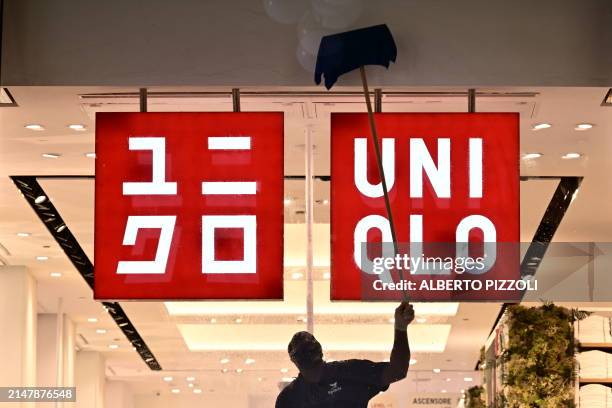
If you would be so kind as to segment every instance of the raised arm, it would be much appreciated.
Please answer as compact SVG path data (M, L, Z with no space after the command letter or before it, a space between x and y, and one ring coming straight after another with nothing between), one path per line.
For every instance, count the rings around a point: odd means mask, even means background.
M394 343L390 358L390 362L383 372L382 380L384 384L389 384L400 380L406 377L408 370L410 359L410 351L407 333L407 326L414 320L414 307L404 300L396 309L395 314Z

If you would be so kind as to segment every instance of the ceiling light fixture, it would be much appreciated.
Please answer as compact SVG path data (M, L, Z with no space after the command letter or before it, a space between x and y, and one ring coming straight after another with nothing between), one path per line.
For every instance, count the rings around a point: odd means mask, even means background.
M27 129L35 131L41 131L45 130L44 126L43 126L39 124L28 124L24 126Z
M322 203L323 205L327 205L329 204L329 200L328 199L324 199L323 201L322 199Z
M243 369L242 368L238 368L234 371L239 374L243 372Z
M582 155L579 153L573 152L569 152L571 153L567 153L560 158L565 159L567 160L570 159L577 159L581 157Z
M442 391L441 389L441 393L447 393L447 390L443 389Z
M96 329L96 333L99 334L106 334L107 332L107 330L105 329Z
M423 317L420 317L416 319L416 322L419 323L424 323L428 320L427 319Z
M290 198L285 198L284 201L284 205L287 206L291 204L292 203L292 199Z
M173 377L171 376L165 376L164 378L163 376L163 381L168 382L169 382L173 381Z
M299 272L293 272L291 275L292 279L295 280L299 280L303 278L303 273Z
M592 128L593 126L593 124L587 123L580 123L576 125L575 130L580 131L588 130Z
M202 390L198 388L197 388L193 390L193 393L196 394L201 394L202 392Z
M217 319L215 318L211 318L210 320L210 324L211 323L213 324L217 322Z
M178 394L180 393L180 389L175 388L170 391L174 394Z
M51 272L49 275L54 278L58 278L62 276L62 273L60 272Z
M96 157L96 156L95 152L88 152L84 154L87 158L91 158L95 159Z
M98 322L98 319L94 317L91 317L86 320L91 323L95 323Z
M45 261L49 259L48 256L38 256L37 255L36 260L41 261Z
M58 153L44 153L41 155L43 158L47 158L56 159L62 156Z
M195 381L196 378L192 376L188 376L190 377L186 377L186 381L191 382Z
M473 380L473 378L471 377L464 377L464 381L467 382L472 382Z
M552 125L548 123L537 123L539 124L535 124L532 128L532 130L536 131L539 130L550 128L552 127Z
M251 358L247 358L245 361L246 366L247 365L250 365L255 363L255 360Z
M235 321L235 323L239 324L242 323L242 318L236 318Z
M227 368L223 368L221 371L223 372L221 373L227 373L228 371L228 369Z
M193 383L189 383L188 386L189 388L193 388L194 386L194 384Z
M119 347L119 345L115 344L110 344L109 347L111 349L118 349Z
M46 202L47 197L43 195L42 195L40 196L39 196L35 198L35 202L36 204L40 204L44 202L45 200Z
M222 358L220 361L221 364L225 364L229 363L230 360L227 358Z
M325 272L323 273L323 277L325 280L329 280L331 276L330 272Z
M70 124L66 126L74 131L83 131L87 130L87 127L85 125L81 124Z
M282 373L287 373L288 371L288 369L286 368L281 368L280 371Z
M25 232L18 232L16 235L20 237L28 237L32 234Z
M433 371L435 373L440 373L441 371L442 370L438 368L434 368Z
M409 364L412 365L416 364L417 362L417 360L415 359L410 359Z
M523 155L523 159L528 160L530 160L542 157L543 156L541 153L537 153L536 152L532 153L528 153Z

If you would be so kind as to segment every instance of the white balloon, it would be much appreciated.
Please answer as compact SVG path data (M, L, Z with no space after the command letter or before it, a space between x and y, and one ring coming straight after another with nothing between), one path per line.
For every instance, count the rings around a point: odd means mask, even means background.
M324 27L334 29L341 29L349 27L357 21L363 10L363 0L311 0L312 7Z
M307 72L314 73L316 62L316 56L310 53L303 48L299 44L296 50L296 55L297 59L300 64Z
M263 0L265 12L274 20L283 24L295 24L308 8L308 0Z
M307 11L300 20L297 27L299 44L304 50L314 55L318 53L320 42L322 37L333 33L332 30L323 26L319 17L313 11Z

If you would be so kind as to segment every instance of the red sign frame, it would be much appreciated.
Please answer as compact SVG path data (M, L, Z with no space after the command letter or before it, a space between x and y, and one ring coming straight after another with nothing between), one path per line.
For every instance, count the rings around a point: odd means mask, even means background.
M282 112L241 113L150 112L146 113L98 113L96 118L95 278L94 297L100 300L283 299L283 249L284 121Z
M422 215L421 242L426 243L454 244L458 225L466 216L479 215L488 218L496 228L496 242L505 245L503 257L497 261L504 266L490 271L490 279L519 279L517 248L520 240L519 177L519 113L376 113L375 119L380 140L390 198L398 241L403 244L411 242L411 231L410 222L412 214ZM392 294L372 294L369 276L357 265L354 239L356 226L364 217L375 215L387 218L380 179L370 134L368 115L361 113L331 113L331 300L381 300L402 299L402 290ZM441 175L435 188L424 169L422 181L411 179L410 151L420 152L421 157L428 151L433 163L437 163L439 148L451 161L447 163L451 180L447 185ZM407 294L413 300L436 301L457 299L457 294L446 291L416 291ZM471 182L469 150L479 143L481 143L481 184ZM464 292L462 300L492 300L508 295L490 291L476 291L467 296ZM366 242L381 242L382 238L379 230L369 229ZM470 230L470 240L484 240L477 230ZM385 142L389 153L391 144L396 154L385 157ZM355 162L364 173L356 176ZM405 279L419 281L418 277L408 274ZM390 156L394 157L394 165L388 165ZM482 139L473 143L469 139Z

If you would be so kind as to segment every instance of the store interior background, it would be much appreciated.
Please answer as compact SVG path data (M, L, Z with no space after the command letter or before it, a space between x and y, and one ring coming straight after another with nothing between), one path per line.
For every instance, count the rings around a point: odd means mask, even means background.
M94 114L101 111L138 111L139 101L134 88L86 87L10 87L10 92L19 106L0 110L1 154L0 206L2 225L0 234L2 269L17 272L23 268L36 280L25 293L6 289L7 282L0 284L17 332L3 338L15 340L16 348L2 347L3 357L12 358L35 347L37 352L23 371L35 372L38 386L56 384L56 320L60 297L64 316L63 383L77 385L80 393L106 399L104 406L139 408L172 405L190 407L207 403L213 405L261 407L272 405L281 384L297 374L286 353L286 345L293 332L306 328L304 180L285 181L285 298L283 302L121 302L123 307L164 370L151 372L100 304L92 299L92 292L11 181L9 175L94 175ZM606 135L612 128L610 108L600 106L608 88L497 88L478 90L487 96L478 97L477 111L516 111L521 115L521 154L542 153L540 158L520 160L521 175L579 175L585 178L555 237L555 242L610 241L609 225L612 221L608 206L612 193L607 177L612 170L608 155L612 148ZM459 396L462 391L480 382L480 373L475 369L479 353L495 323L502 304L488 303L417 303L417 319L409 331L414 360L408 377L379 398L404 405L411 395ZM385 360L391 348L393 303L333 303L329 301L329 182L315 181L315 276L314 329L330 359L363 358ZM329 112L365 111L360 95L296 96L244 96L241 101L243 111L285 111L285 175L304 175L304 132L313 131L315 175L329 175ZM75 236L93 262L94 183L92 179L43 179L39 181ZM466 97L454 95L463 89L396 89L416 94L383 97L383 111L461 112L467 109ZM210 88L152 88L148 111L231 111L231 96L204 96L197 94ZM554 180L521 181L521 239L529 243L558 182ZM27 321L37 328L37 335L29 338L12 335L26 332ZM612 312L612 304L593 303L583 306ZM590 130L575 130L577 123L593 123ZM550 129L532 130L537 123L551 123ZM561 158L572 151L582 155L574 160ZM40 124L45 130L28 130L27 124ZM83 124L86 130L71 130L68 124ZM24 306L28 299L36 305L33 311ZM1 373L5 380L21 373ZM254 88L247 91L287 91ZM554 267L543 262L541 268Z
M365 112L362 95L313 95L312 65L318 37L331 31L306 20L283 22L261 2L248 0L209 2L186 0L179 5L159 0L146 2L57 0L4 0L0 84L8 89L18 106L0 106L0 291L1 341L0 360L17 370L0 370L1 385L36 385L77 384L81 407L136 408L222 406L259 408L272 406L281 382L297 374L285 352L292 332L305 328L305 272L304 181L285 181L285 300L281 302L121 302L125 310L164 370L152 372L129 344L24 199L8 176L22 175L94 175L94 117L96 111L139 111L138 87L149 87L149 111L232 111L231 87L242 88L242 111L285 111L285 175L304 175L304 131L313 131L315 175L329 175L329 112ZM359 2L361 9L346 25L331 32L387 22L398 44L398 61L389 69L367 68L372 88L413 93L383 97L383 111L418 112L466 112L466 89L478 88L476 111L520 112L521 124L521 154L540 153L540 158L520 160L521 176L584 176L584 180L553 240L560 242L610 242L612 189L608 175L612 173L611 107L601 105L611 83L612 3L606 0L518 0L503 3L480 0L423 2L388 0L384 2ZM417 320L409 331L414 361L407 378L379 397L383 407L408 407L409 397L417 395L457 396L481 379L475 368L480 352L500 313L501 303L462 303L458 304L416 304ZM317 181L315 185L315 333L321 339L328 358L387 358L391 344L393 303L329 303L329 183ZM94 185L92 179L44 179L41 184L93 262ZM558 182L553 180L521 181L521 239L529 243ZM357 75L347 75L334 90L360 92ZM612 302L581 304L612 315ZM62 337L61 372L57 371L56 338ZM58 309L65 315L62 336L56 334ZM204 97L197 92L226 91L226 96ZM593 123L591 130L575 131L578 123ZM537 123L551 123L550 129L532 130ZM45 130L28 130L27 124L40 124ZM567 153L581 153L578 159L562 159ZM71 124L84 124L84 131L67 128ZM276 95L248 96L255 91Z

